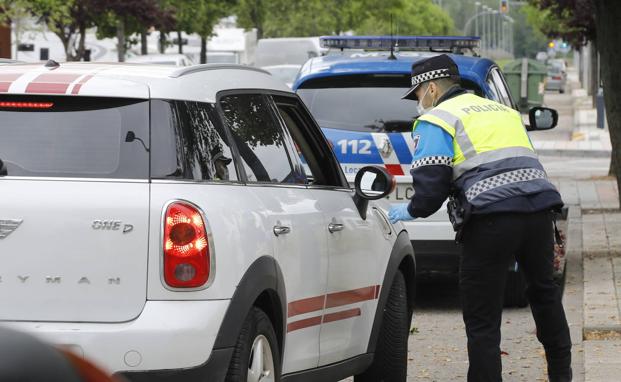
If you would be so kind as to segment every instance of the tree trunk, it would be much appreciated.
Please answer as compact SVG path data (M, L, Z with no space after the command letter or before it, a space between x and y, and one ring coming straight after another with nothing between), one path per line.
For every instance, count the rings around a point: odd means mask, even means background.
M615 162L615 156L613 155L611 155L611 161L609 171L609 176L615 176L617 169L616 171L617 166Z
M203 36L201 36L201 42L200 59L200 63L203 64L207 63L207 37Z
M182 33L181 31L177 31L178 48L178 52L179 54L183 54L183 46L182 37Z
M165 53L166 45L166 33L162 31L160 31L159 38L159 52L160 54L164 54Z
M591 44L590 54L591 56L590 60L591 64L591 73L590 75L591 79L589 92L590 96L591 94L593 107L596 107L596 100L598 89L600 84L599 69L598 44L595 42Z
M125 47L126 43L125 38L126 40L125 33L125 22L123 19L119 19L117 23L117 40L118 62L125 62Z
M620 205L621 203L621 167L617 164L621 164L621 103L617 101L621 98L621 76L618 75L618 68L621 67L621 50L618 49L618 24L621 19L621 2L617 1L595 0L596 12L595 18L596 22L597 37L601 61L601 69L604 91L606 112L612 147L612 161L615 165L614 172L620 192Z
M76 56L76 61L80 61L84 58L85 48L86 26L82 23L79 27L79 37L78 48Z
M148 53L148 49L147 32L143 30L142 32L141 30L141 55L147 55Z

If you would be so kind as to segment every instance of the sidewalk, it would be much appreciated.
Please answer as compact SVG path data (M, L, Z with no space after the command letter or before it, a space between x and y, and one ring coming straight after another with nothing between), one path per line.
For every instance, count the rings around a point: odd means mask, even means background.
M575 381L598 382L621 381L621 213L619 209L617 185L615 180L562 180L556 182L567 204L571 204L568 233L568 266L577 267L582 259L583 272L582 309L582 325L571 326L574 343L574 357L584 357L584 370L576 370ZM566 309L569 320L576 310L568 299ZM572 284L570 279L568 285Z
M567 88L571 96L570 105L564 105L568 107L567 113L560 112L559 124L554 130L567 130L565 139L558 139L551 140L547 138L547 132L531 134L534 147L540 155L581 157L604 158L610 157L611 151L611 146L609 132L605 129L598 129L596 125L597 119L597 113L592 103L592 99L580 85L576 70L570 67L568 71ZM544 100L549 107L555 108L559 106ZM554 93L546 93L546 99L555 97Z

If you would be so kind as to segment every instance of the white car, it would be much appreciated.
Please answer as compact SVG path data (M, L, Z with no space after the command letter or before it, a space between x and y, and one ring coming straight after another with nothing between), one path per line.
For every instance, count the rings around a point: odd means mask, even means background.
M352 191L325 137L297 95L264 70L234 65L202 65L185 68L115 64L49 62L45 65L13 65L0 67L4 90L0 97L0 322L70 349L130 381L170 381L209 380L263 381L338 380L354 374L360 381L406 381L408 327L412 316L415 281L415 255L403 225L391 225L385 216L386 197L395 184L386 170L373 166L360 170Z
M149 64L164 65L169 65L181 67L189 66L194 65L192 61L187 55L183 54L151 54L149 55L140 55L132 57L127 59L126 62L131 63Z

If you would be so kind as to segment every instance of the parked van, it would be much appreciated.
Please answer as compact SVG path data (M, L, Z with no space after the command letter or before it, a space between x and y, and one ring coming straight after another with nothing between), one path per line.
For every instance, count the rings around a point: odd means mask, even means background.
M308 59L324 55L325 49L320 47L319 41L319 37L307 37L305 38L282 38L262 39L258 41L258 45L256 51L256 60L255 65L259 67L288 64L303 65Z

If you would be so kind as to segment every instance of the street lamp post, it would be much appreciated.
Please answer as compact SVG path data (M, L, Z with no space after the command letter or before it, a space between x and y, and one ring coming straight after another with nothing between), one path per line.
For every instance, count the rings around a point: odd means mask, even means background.
M485 5L483 8L486 13L484 14L483 21L484 25L483 28L485 51L485 55L487 55L490 48L490 35L489 20L490 22L489 16L489 12L490 8L489 7Z
M495 51L499 49L500 36L499 29L499 11L494 9L493 14L493 25L494 33L493 31L494 39L494 45Z
M479 33L479 24L478 20L479 12L479 8L481 4L479 1L476 1L475 4L475 36L480 36ZM464 31L467 33L468 33L468 31Z

